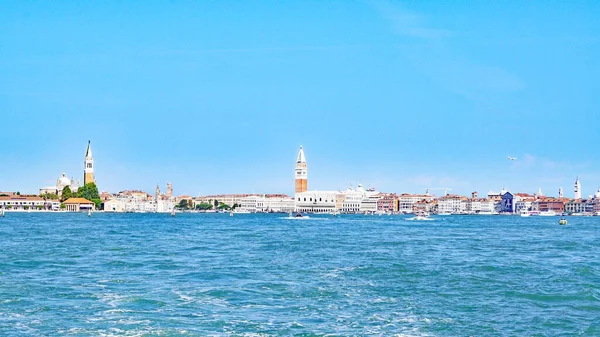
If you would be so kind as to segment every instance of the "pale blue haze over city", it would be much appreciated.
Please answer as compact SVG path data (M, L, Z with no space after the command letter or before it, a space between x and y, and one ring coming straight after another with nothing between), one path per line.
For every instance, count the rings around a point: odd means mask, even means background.
M62 172L81 180L87 140L92 140L98 188L113 192L125 189L151 190L172 181L176 194L253 193L293 193L294 160L301 143L305 148L309 171L309 189L344 189L351 183L390 192L424 192L427 187L448 187L460 194L503 189L533 193L540 188L548 195L556 195L560 186L570 198L575 177L580 176L584 196L594 193L600 183L598 152L600 53L600 1L475 2L441 1L400 2L272 1L70 2L4 2L0 14L0 142L0 190L34 193L53 182Z

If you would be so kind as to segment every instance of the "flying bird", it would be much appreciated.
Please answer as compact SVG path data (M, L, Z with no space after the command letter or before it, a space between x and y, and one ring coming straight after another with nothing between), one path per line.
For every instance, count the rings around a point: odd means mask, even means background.
M508 156L508 160L512 161L517 160L517 158Z

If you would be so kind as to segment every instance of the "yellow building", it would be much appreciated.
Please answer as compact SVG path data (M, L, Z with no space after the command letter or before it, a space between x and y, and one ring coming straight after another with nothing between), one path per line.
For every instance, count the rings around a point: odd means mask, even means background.
M95 206L94 202L88 200L83 198L70 198L64 202L65 207L66 211L73 212L77 212L93 210Z
M85 158L84 165L84 185L87 185L89 183L95 183L94 172L94 160L92 156L90 141L88 141L88 145Z

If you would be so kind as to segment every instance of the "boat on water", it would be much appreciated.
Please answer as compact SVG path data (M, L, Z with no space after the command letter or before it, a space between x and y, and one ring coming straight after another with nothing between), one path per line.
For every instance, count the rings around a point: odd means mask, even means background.
M446 212L441 212L443 213L439 213L436 215L443 216L448 216L452 215L452 213Z
M91 214L91 210L88 210L88 217L91 217L92 213Z
M556 216L557 214L556 212L552 210L547 210L549 211L543 211L539 213L539 216Z
M418 212L420 213L415 213L415 215L413 219L414 220L420 221L425 220L429 220L429 213L425 212Z
M531 213L529 211L525 210L521 210L520 212L520 216L523 217L527 217L531 216Z
M1 208L0 211L0 217L4 217L4 208Z
M567 225L568 223L568 222L565 218L561 218L559 221L559 225Z

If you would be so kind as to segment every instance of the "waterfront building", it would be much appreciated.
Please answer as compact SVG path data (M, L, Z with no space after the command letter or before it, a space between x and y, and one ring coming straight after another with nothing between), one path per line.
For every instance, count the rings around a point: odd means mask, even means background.
M481 208L479 214L492 214L496 212L496 202L492 201L494 200L486 199L481 199Z
M57 200L56 202L50 201L48 202L42 198L38 196L25 196L14 194L12 195L0 196L0 208L13 210L16 211L32 210L45 209L51 209L53 204L60 205Z
M574 185L574 199L581 199L581 186L578 176L577 178Z
M262 205L262 211L264 212L287 213L295 211L295 201L293 198L286 195L274 195L270 196L263 196Z
M456 214L461 214L466 213L466 205L465 201L466 197L453 194L449 194L438 198L438 214L443 214L447 213Z
M477 214L481 212L481 201L486 199L475 198L471 198L469 199L465 199L463 200L465 204L463 207L461 204L461 208L465 207L464 208L466 213L469 214ZM476 192L471 194L473 195L471 196L477 196Z
M437 213L438 211L438 200L434 199L430 200L427 200L423 199L414 203L413 206L412 213Z
M571 213L582 214L593 214L596 208L595 206L596 202L592 199L575 199L570 201L565 204L565 212Z
M501 190L501 207L500 212L503 213L514 213L515 211L515 202L518 197L516 197L511 193L505 190Z
M377 212L378 208L378 201L381 195L373 189L365 190L363 186L360 183L355 190L351 185L345 192L341 192L344 194L344 201L342 202L341 213L373 213Z
M254 212L275 213L285 213L294 212L296 203L293 198L286 195L250 195L239 200L239 209L244 212L249 212L256 213Z
M494 190L490 190L488 193L487 198L495 202L498 202L502 200L502 192L498 193L493 191Z
M398 196L395 194L389 193L391 194L382 194L378 195L377 204L377 211L379 212L390 213L397 212L398 210Z
M259 198L263 198L261 196L257 195L250 195L239 199L239 211L254 213L259 212Z
M295 193L295 207L297 212L308 213L331 213L336 211L337 195L341 192L333 191L307 191L303 192ZM360 205L361 197L353 208L358 212Z
M338 211L342 209L346 198L346 196L344 193L340 192L338 192L335 197L336 198L335 209L336 210Z
M106 212L114 212L118 213L125 212L126 210L126 204L127 202L122 199L118 199L114 198L116 199L111 199L103 202L103 210Z
M224 204L228 205L228 206L232 207L236 204L241 205L243 200L248 197L257 197L261 194L221 194L217 195L199 196L194 199L194 204L197 205L204 203L205 204L209 204L214 205L214 202L217 201L219 205Z
M404 193L398 196L398 211L402 213L412 213L414 204L421 201L430 201L434 199L434 196L427 194L410 194Z
M536 201L536 196L531 195L527 193L515 193L514 196L515 197L513 201L514 203L514 213L519 213L522 211L528 211L532 210L533 203Z
M562 198L553 198L543 197L533 202L532 209L539 212L548 212L552 211L558 213L563 213L565 210L565 205L566 201Z
M136 201L144 201L151 200L152 196L149 194L143 191L139 190L124 190L126 191L121 191L117 193L116 197L118 198L129 199Z
M151 213L169 213L174 209L175 203L175 198L161 194L159 186L157 186L154 196L139 190L126 190L113 195L106 193L102 193L101 198L103 201L103 208L105 212L128 212Z
M308 188L307 187L308 182L307 167L306 159L304 154L303 147L301 146L297 157L295 169L295 193L299 193L306 192Z
M92 154L91 147L91 143L92 142L88 141L88 145L85 157L84 164L84 185L86 185L90 183L95 183L94 170L94 160Z
M84 198L69 198L68 200L64 201L64 203L66 211L73 212L81 212L93 210L95 206L94 202L91 201Z

